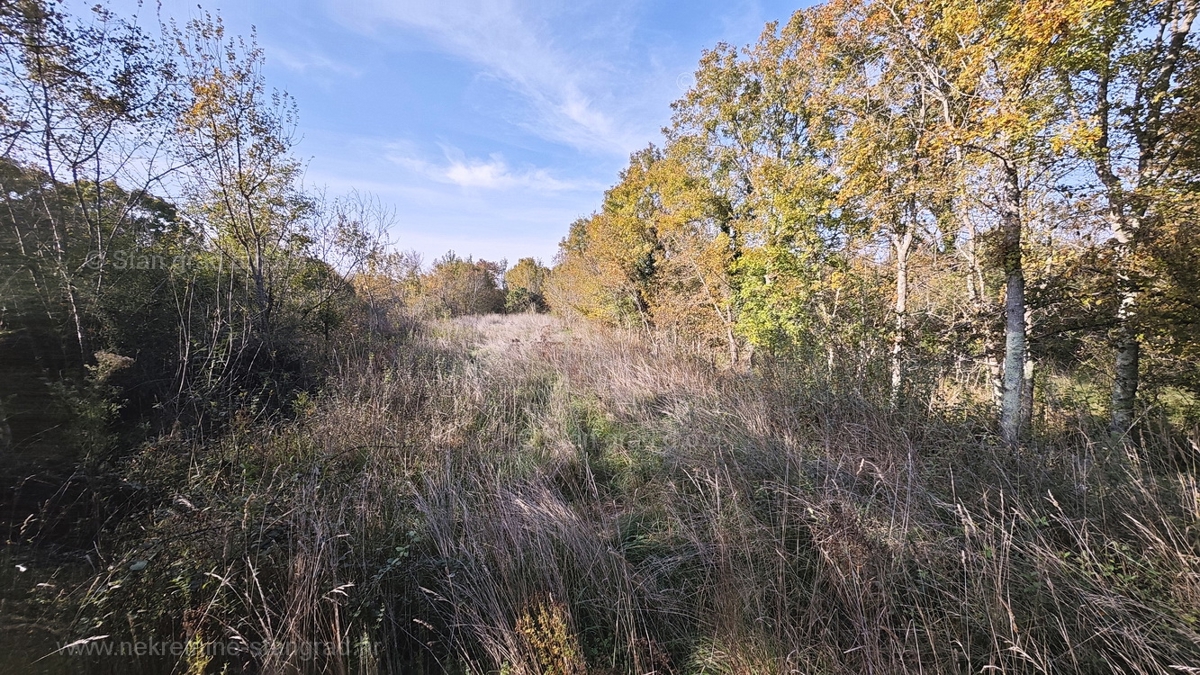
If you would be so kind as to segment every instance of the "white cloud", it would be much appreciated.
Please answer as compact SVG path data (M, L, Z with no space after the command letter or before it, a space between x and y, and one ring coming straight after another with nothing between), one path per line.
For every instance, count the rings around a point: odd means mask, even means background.
M540 136L581 149L623 155L642 145L657 129L624 113L629 102L614 102L614 79L629 81L631 73L614 73L608 60L592 47L577 42L567 45L557 42L547 20L531 18L534 12L525 12L512 0L464 0L459 2L366 0L352 5L339 5L337 14L360 31L377 34L381 24L397 24L420 31L446 52L475 64L522 95L535 114L524 125ZM609 35L611 40L620 42L619 36Z
M558 191L579 189L576 184L556 179L541 169L513 172L499 156L493 156L486 161L474 160L452 161L442 174L450 182L463 187L476 187L488 189L501 189L524 188L536 191Z
M587 190L595 190L601 186L592 183L557 179L544 169L538 168L516 169L510 167L500 154L492 154L486 159L466 157L462 150L444 145L445 163L432 163L412 154L408 144L397 143L390 146L384 156L392 163L439 183L450 184L465 188L476 188L486 190L511 190L518 189L542 193Z

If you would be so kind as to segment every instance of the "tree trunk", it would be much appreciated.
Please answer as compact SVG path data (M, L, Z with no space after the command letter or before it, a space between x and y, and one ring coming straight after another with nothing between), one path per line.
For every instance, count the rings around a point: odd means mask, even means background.
M1126 327L1117 346L1116 355L1116 374L1113 387L1111 430L1115 434L1123 435L1129 432L1133 425L1134 417L1134 406L1138 385L1138 377L1140 353L1140 344L1136 337L1128 333L1128 328Z
M1006 284L1005 309L1005 354L1000 422L1001 436L1008 445L1017 445L1022 433L1022 402L1024 391L1026 346L1025 319L1025 282L1023 272L1021 245L1022 227L1020 208L1021 204L1021 190L1019 176L1015 168L1007 163L1004 169L1005 183L1000 205L1001 217L1003 266Z
M891 239L895 254L896 290L894 311L895 317L895 329L891 354L891 386L889 404L894 409L898 406L903 388L903 368L904 352L907 339L908 256L913 238L912 229L905 229L902 235L893 231Z
M1133 324L1136 311L1139 292L1132 267L1137 236L1141 223L1138 213L1131 213L1129 199L1112 167L1108 144L1108 80L1101 79L1102 136L1098 144L1101 150L1101 160L1097 166L1097 173L1107 190L1108 204L1108 219L1116 242L1115 259L1117 279L1118 308L1116 319L1114 374L1111 402L1110 431L1114 436L1122 436L1130 432L1134 420L1136 396L1139 383L1140 342ZM1144 179L1139 176L1138 188Z
M1036 364L1029 352L1030 330L1032 326L1032 311L1026 306L1025 317L1026 341L1026 350L1023 374L1023 391L1021 415L1021 423L1023 428L1028 429L1032 428L1032 424L1034 409L1035 377Z

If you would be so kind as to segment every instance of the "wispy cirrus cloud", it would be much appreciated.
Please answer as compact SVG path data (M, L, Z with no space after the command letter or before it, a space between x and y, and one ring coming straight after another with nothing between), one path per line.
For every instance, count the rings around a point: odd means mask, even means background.
M471 63L517 92L529 106L533 115L523 125L542 137L584 150L623 155L645 143L645 139L656 131L655 126L628 114L629 101L621 98L620 84L637 86L630 74L613 68L610 55L597 53L596 41L559 39L545 12L534 12L529 3L521 4L512 0L468 0L457 2L366 0L345 8L340 17L362 32L377 33L381 25L394 24L417 30L446 52ZM619 12L613 11L605 38L611 42L621 43Z
M602 184L588 181L566 180L554 177L549 171L541 168L512 168L499 153L493 153L485 159L468 157L458 148L443 146L444 162L431 162L414 154L406 144L396 143L391 146L385 154L388 161L435 182L482 190L522 190L544 193L602 189Z
M485 161L478 160L452 161L443 174L449 182L464 187L474 187L490 189L506 189L519 187L540 191L557 191L577 189L577 184L552 178L549 173L541 169L518 172L512 171L500 157L494 156Z

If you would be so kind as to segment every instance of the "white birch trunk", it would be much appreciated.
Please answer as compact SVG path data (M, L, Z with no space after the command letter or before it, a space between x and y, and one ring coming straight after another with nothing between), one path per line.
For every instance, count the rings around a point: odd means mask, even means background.
M891 386L889 403L893 409L898 406L903 388L903 366L905 346L907 341L908 257L913 238L912 230L907 228L903 234L891 233L891 240L895 254L896 291L894 310L895 329L891 354Z
M1005 184L1001 197L1001 224L1003 240L1002 254L1006 288L1005 303L1005 353L1000 422L1001 436L1008 445L1016 445L1020 440L1022 433L1022 401L1024 397L1026 351L1025 310L1025 282L1023 272L1021 244L1022 233L1021 204L1021 190L1019 176L1015 168L1009 165L1004 167Z

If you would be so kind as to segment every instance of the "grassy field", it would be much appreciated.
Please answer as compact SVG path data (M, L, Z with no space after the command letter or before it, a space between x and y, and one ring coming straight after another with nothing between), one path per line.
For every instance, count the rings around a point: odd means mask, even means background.
M1135 452L1079 429L1011 452L988 431L987 411L890 410L851 393L825 394L800 367L723 371L665 342L561 322L545 315L475 317L427 325L392 350L347 368L318 396L294 401L292 418L268 424L244 419L214 438L166 437L114 469L135 492L129 517L111 528L85 561L32 560L19 547L8 562L9 615L48 648L90 638L41 662L42 672L283 672L576 674L581 673L1187 673L1200 667L1200 495L1194 471L1142 461ZM81 655L93 645L157 641L179 645L179 654Z

